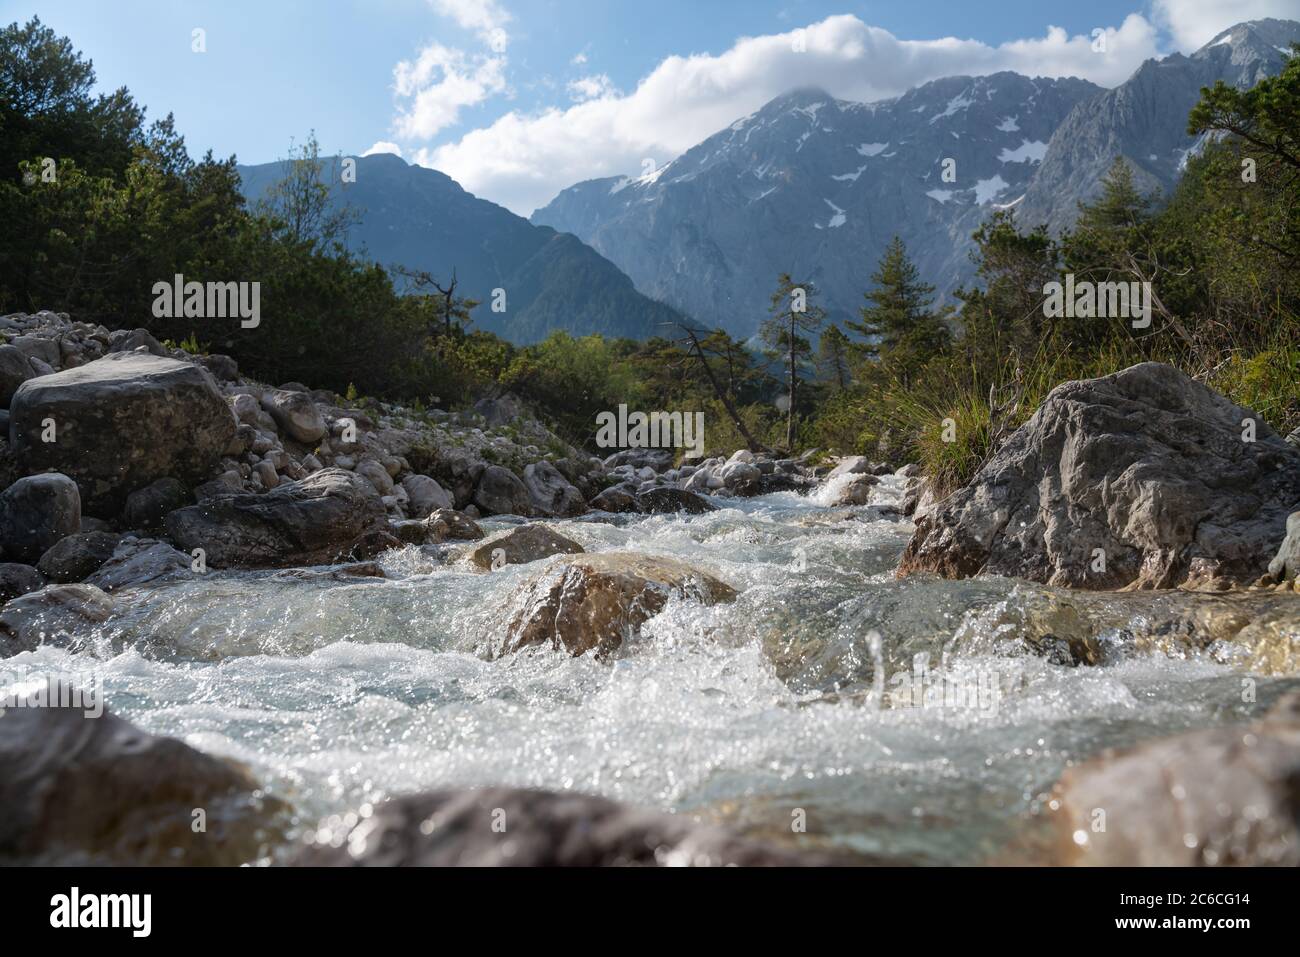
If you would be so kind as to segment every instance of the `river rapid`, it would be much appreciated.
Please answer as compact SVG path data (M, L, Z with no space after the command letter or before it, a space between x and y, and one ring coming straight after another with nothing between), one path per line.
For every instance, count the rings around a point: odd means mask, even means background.
M705 607L675 598L608 662L540 648L495 658L523 587L542 563L481 572L449 559L452 549L410 547L381 557L386 579L311 572L223 572L118 594L126 608L72 652L47 646L0 662L0 686L11 692L53 672L102 682L109 709L143 728L246 763L268 790L293 804L298 827L388 796L425 789L502 785L571 789L722 822L754 836L859 853L867 860L923 864L1049 862L1054 859L1043 806L1064 767L1114 745L1251 718L1300 679L1248 675L1243 650L1221 642L1191 642L1167 623L1194 617L1199 596L1176 593L1077 593L1006 579L895 581L894 568L913 527L896 512L902 481L887 475L868 506L832 509L833 487L807 497L784 492L750 499L713 499L719 510L702 515L590 516L551 524L592 552L616 550L671 556L714 574L740 591L735 603ZM1096 663L1077 664L1083 646ZM509 520L487 519L488 534Z

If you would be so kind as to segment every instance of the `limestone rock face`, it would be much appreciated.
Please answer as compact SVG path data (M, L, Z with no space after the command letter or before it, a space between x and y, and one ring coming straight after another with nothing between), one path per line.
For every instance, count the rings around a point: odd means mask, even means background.
M297 482L283 484L264 494L239 494L216 498L172 512L166 519L167 534L182 550L192 553L195 548L205 549L207 563L215 567L244 567L318 564L336 561L348 554L361 537L386 525L386 513L378 493L366 479L338 468L325 469Z
M1300 828L1295 814L1300 794L1300 694L1292 693L1277 703L1261 721L1242 727L1201 730L1142 744L1127 752L1104 755L1066 771L1055 789L1054 811L1064 858L1071 863L1102 866L1300 865ZM1105 831L1093 830L1094 810L1105 810Z
M94 707L45 707L9 707L0 721L0 859L20 862L144 865L236 865L255 859L278 833L270 817L280 802L260 798L257 784L242 767L193 749L177 739L150 734L107 712L92 714ZM192 828L194 808L204 809L206 830L198 833ZM78 702L93 705L93 695Z
M236 421L210 374L198 365L143 353L115 353L78 367L27 381L17 389L10 406L10 440L17 463L26 472L58 471L78 482L84 506L90 514L111 518L130 493L168 475L192 486L206 480L235 435ZM46 420L52 420L55 441L43 441Z
M699 824L687 817L631 807L596 796L507 788L490 788L478 790L442 791L408 795L377 806L371 816L348 828L342 818L327 821L291 863L300 866L821 866L850 863L846 858L741 838L726 829ZM504 834L482 824L502 811L509 826ZM341 842L333 839L338 826L348 831ZM421 826L428 821L437 821L437 827Z
M613 652L647 620L662 610L672 595L711 604L733 600L737 592L719 579L674 559L623 553L598 553L564 561L549 568L527 586L523 607L509 627L505 650L506 654L530 645L547 643L577 656L594 649L599 657Z
M901 562L899 575L926 570L953 578L985 573L1019 577L1050 584L1099 589L1125 587L1158 588L1252 581L1261 576L1283 539L1287 515L1300 503L1300 455L1271 430L1263 420L1167 365L1145 362L1104 378L1064 383L1051 392L1039 410L1007 440L971 482L922 517ZM1247 421L1253 422L1255 441L1243 441Z

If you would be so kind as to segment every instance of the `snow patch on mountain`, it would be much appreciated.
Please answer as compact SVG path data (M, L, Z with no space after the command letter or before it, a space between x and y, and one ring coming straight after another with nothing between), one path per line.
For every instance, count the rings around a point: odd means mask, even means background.
M1013 162L1017 163L1024 162L1041 162L1046 153L1048 144L1043 141L1032 141L1025 139L1015 150L1004 148L999 155L999 161L1004 163Z

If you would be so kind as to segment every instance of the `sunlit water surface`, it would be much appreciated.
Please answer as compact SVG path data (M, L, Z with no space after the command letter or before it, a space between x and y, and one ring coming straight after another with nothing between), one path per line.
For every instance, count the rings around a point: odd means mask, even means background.
M722 509L702 516L654 516L555 523L589 551L621 550L673 556L720 577L741 592L735 603L710 607L675 600L610 662L571 658L548 647L494 660L521 586L544 566L538 563L483 574L410 548L384 558L388 580L217 573L128 595L129 610L78 654L47 647L0 663L0 685L8 687L51 671L94 674L104 682L109 708L152 732L177 736L197 748L238 759L297 809L300 824L389 795L448 786L514 785L576 790L721 821L760 836L829 845L899 862L952 863L1045 860L1041 804L1067 762L1152 736L1239 720L1258 712L1295 679L1260 679L1255 703L1242 702L1242 674L1216 654L1117 654L1098 667L1073 667L1027 651L1022 632L1026 616L1054 594L1041 586L1001 579L956 582L892 577L912 526L896 514L898 480L886 477L871 507L828 509L830 490L808 499L784 492L748 500L714 500ZM1154 597L1130 596L1117 615L1138 617ZM1099 607L1111 597L1080 596Z

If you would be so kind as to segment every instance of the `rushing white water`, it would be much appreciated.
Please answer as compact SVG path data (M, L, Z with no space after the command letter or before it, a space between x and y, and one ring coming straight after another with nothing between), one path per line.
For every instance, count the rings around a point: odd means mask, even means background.
M95 674L104 682L109 708L147 729L247 763L267 787L296 806L301 824L384 796L437 787L501 784L578 790L722 820L752 833L833 844L891 860L927 863L1042 859L1033 834L1042 797L1069 761L1156 735L1241 719L1258 712L1294 679L1260 679L1257 702L1245 703L1231 649L1161 646L1138 654L1128 649L1171 597L1067 595L1021 581L894 579L893 570L912 528L892 510L899 487L886 477L872 506L841 510L785 492L748 500L716 500L722 510L699 516L640 516L555 523L590 551L621 550L673 556L719 576L741 592L736 602L707 608L676 599L609 663L539 648L493 660L519 590L542 563L479 573L409 548L384 558L387 580L278 573L219 573L125 595L130 608L77 653L47 647L0 662L0 688L50 672ZM1063 622L1097 638L1106 655L1098 667L1073 667L1058 654L1029 654L1027 637L1062 637ZM801 809L808 834L790 834Z

